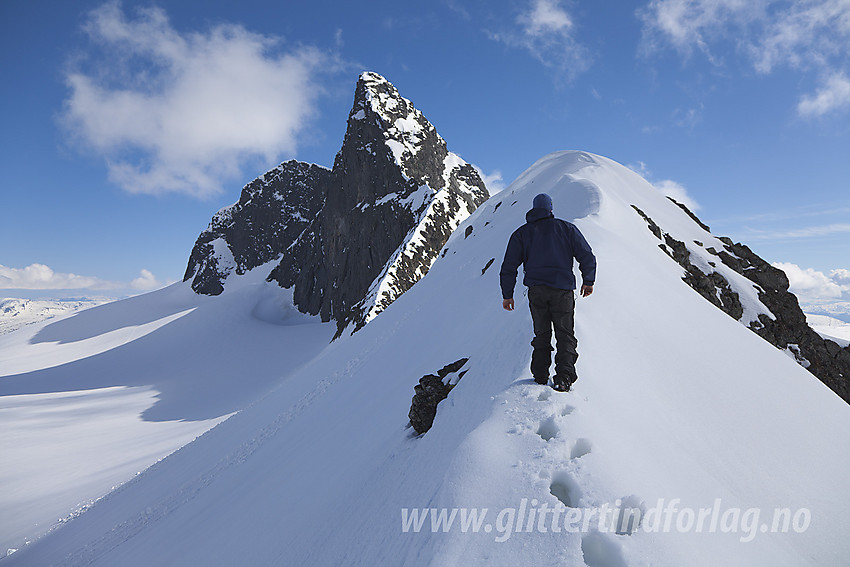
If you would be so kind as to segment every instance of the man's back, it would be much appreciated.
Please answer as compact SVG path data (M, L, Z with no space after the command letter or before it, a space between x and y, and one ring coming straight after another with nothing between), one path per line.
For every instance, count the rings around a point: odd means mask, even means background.
M573 258L578 260L584 283L592 285L595 279L596 262L588 244L576 226L571 223L555 218L550 211L534 207L526 215L527 223L518 228L510 238L500 274L503 297L512 297L516 279L517 269L521 263L524 267L524 277L523 282L525 286L544 285L560 289L571 290L577 288L573 269Z

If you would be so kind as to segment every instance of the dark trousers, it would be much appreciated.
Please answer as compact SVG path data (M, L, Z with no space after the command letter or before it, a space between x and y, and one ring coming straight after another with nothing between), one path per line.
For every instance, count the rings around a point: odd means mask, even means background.
M528 288L528 296L535 336L531 343L533 347L531 366L532 374L538 382L548 381L552 347L551 342L553 326L557 345L557 351L555 357L555 373L554 382L568 385L573 383L577 378L575 363L578 357L577 348L577 340L574 333L574 316L575 298L573 290L562 290L543 285L535 285Z

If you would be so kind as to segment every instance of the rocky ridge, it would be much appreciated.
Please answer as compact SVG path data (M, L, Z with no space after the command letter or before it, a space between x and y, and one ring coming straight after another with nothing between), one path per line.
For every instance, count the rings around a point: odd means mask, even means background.
M735 243L727 237L717 237L723 248L707 247L700 241L689 243L677 239L657 224L639 208L633 205L634 209L646 222L649 229L661 242L658 246L686 271L682 279L700 295L763 338L792 357L848 403L850 403L850 346L843 348L833 341L823 338L810 328L795 296L789 292L789 282L785 273L769 264L743 243ZM742 294L752 294L752 288L756 291L759 302L763 308L755 312L741 301ZM684 205L669 198L681 208L711 237L710 228L703 223ZM737 276L743 276L750 285L744 284Z

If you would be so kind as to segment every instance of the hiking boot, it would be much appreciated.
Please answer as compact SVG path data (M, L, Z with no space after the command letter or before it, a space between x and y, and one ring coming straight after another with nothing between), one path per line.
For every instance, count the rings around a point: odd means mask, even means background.
M576 382L578 378L574 372L572 373L568 373L564 375L556 375L552 378L554 383L562 383L566 384L568 389Z
M557 391L562 392L568 392L570 389L570 384L565 382L558 382L553 384L552 388Z
M538 384L543 385L547 385L549 380L548 376L546 377L534 377L534 381Z

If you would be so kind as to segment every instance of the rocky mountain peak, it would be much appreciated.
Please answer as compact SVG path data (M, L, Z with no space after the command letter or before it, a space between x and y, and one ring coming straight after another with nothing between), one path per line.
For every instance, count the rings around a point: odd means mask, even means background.
M430 186L438 184L443 162L448 154L445 141L441 138L434 127L410 101L401 96L396 88L388 81L376 73L366 72L361 75L357 84L354 103L349 118L347 135L342 149L362 149L368 152L380 151L397 164L406 179L420 179ZM373 140L383 140L385 148L373 147L368 143ZM349 143L355 147L349 148Z
M212 295L223 293L229 275L242 273L276 261L267 278L286 288L293 288L293 300L300 311L338 322L340 332L351 324L359 329L425 275L452 231L490 196L475 169L447 149L446 144L429 121L382 76L368 71L359 77L343 143L331 169L289 160L245 186L239 202L218 212L194 246L184 278L197 293Z

